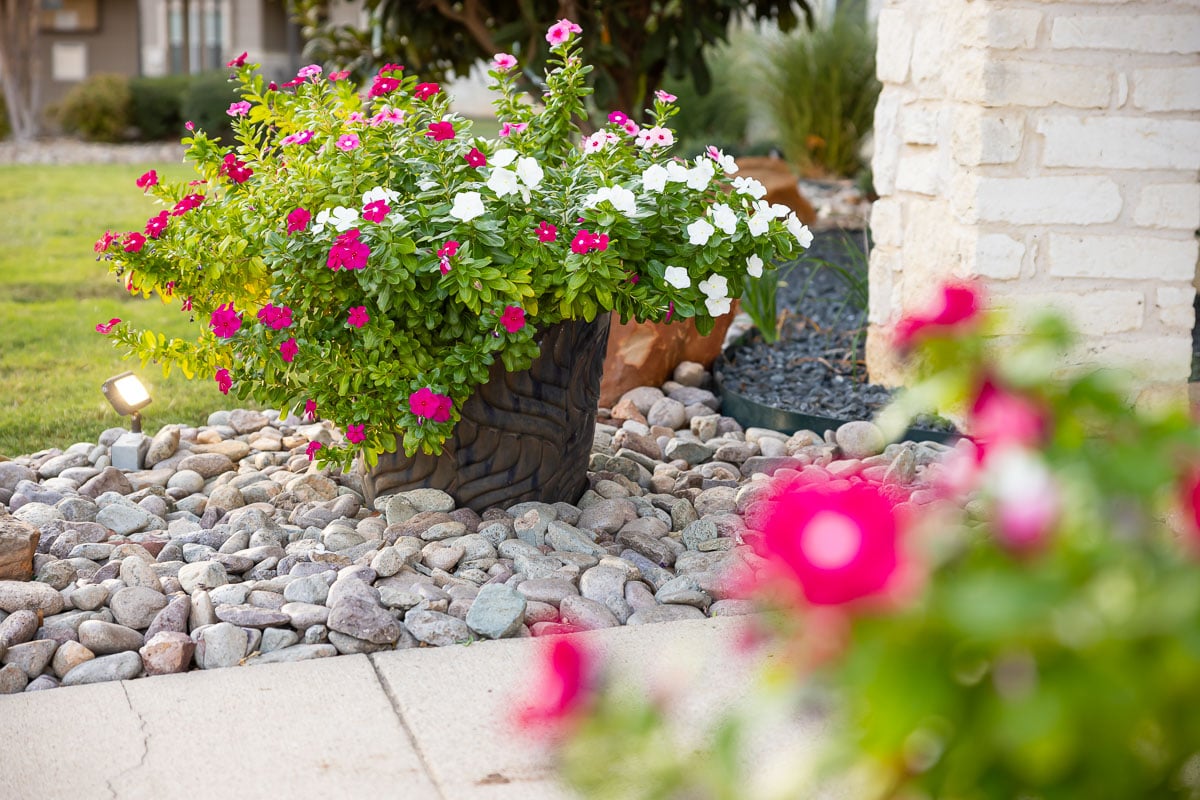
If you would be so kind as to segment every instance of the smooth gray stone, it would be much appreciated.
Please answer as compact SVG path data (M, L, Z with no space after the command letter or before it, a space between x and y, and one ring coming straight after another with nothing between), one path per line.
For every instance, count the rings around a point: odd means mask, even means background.
M2 661L5 665L13 664L21 668L30 680L34 679L43 672L51 660L59 645L57 641L49 639L41 639L8 647Z
M144 637L137 631L122 625L95 620L87 620L79 624L78 633L80 644L100 656L138 650L144 643Z
M293 630L278 628L269 628L263 631L263 635L259 650L264 654L288 648L300 642L300 634Z
M404 624L417 640L433 646L445 646L468 641L471 637L470 629L464 621L440 612L414 609L405 614Z
M221 605L216 607L215 612L218 619L241 627L261 629L273 626L281 626L290 625L291 618L284 612L247 605Z
M160 591L144 586L127 586L113 594L108 604L117 623L136 630L145 630L161 610L167 606L168 600Z
M619 626L620 622L610 609L600 603L581 596L572 596L564 597L559 607L563 621L572 626L586 630L593 630Z
M142 670L141 656L136 652L121 652L112 655L104 656L83 662L72 669L62 679L62 686L73 686L120 680L128 680L137 676Z
M249 642L247 634L241 627L227 622L221 622L204 628L198 632L197 648L195 652L196 663L202 669L213 669L237 666L246 655Z
M347 596L333 607L326 623L328 629L378 644L388 644L396 642L402 633L400 623L382 606L360 597Z
M296 644L291 646L263 653L247 660L247 665L278 663L288 663L335 656L339 654L337 648L331 644Z
M525 597L515 589L503 584L488 584L481 588L472 603L465 620L468 627L475 633L490 639L498 639L513 636L523 625L527 602Z

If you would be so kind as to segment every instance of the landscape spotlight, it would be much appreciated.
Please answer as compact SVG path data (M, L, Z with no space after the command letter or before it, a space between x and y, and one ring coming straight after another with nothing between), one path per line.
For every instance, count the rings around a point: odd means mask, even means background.
M138 378L131 372L126 372L106 380L102 386L102 391L106 398L117 412L121 416L131 415L131 433L141 433L141 417L139 411L152 401L148 391Z

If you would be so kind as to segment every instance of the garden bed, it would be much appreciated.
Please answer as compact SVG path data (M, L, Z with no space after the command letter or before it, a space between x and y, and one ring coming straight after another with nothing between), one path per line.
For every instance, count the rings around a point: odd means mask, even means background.
M780 411L778 426L789 414L843 421L870 419L893 398L892 390L869 382L865 365L867 237L866 231L833 229L816 233L805 258L780 270L781 285L776 300L781 320L779 341L767 343L760 330L752 329L732 344L713 367L728 402L747 407L763 407ZM938 432L954 430L944 419L920 418L916 427Z

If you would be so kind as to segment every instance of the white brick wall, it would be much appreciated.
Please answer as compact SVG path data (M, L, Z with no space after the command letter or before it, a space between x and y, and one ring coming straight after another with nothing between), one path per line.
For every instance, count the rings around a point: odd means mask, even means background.
M893 384L901 376L887 347L887 329L901 313L948 276L972 276L987 284L995 304L1013 309L1013 332L1033 309L1049 306L1068 312L1084 337L1073 357L1083 363L1136 365L1143 388L1187 380L1190 362L1200 217L1200 0L884 0L879 19L878 75L884 85L876 115L874 174L879 199L872 214L871 296L868 366L874 379Z

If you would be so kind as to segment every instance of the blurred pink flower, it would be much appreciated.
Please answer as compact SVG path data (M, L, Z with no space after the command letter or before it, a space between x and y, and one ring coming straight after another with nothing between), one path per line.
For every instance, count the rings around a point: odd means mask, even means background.
M231 338L240 328L242 324L242 317L234 308L231 302L217 307L210 316L210 326L217 337L224 338Z
M360 306L349 308L348 319L348 324L352 327L357 328L361 328L368 322L370 318L364 306Z
M218 388L223 394L227 395L232 387L232 381L228 369L221 368L215 372L214 379L217 384Z
M142 175L135 181L138 188L146 189L157 184L158 182L158 177L156 171L152 169Z
M314 460L315 455L323 446L321 442L316 440L309 442L305 449L305 453L309 461Z
M279 351L283 361L290 363L293 361L298 352L298 345L294 337L290 337L280 345Z
M582 29L579 25L564 17L550 27L547 32L545 37L548 43L553 47L560 45L569 40L572 34L581 33Z
M454 140L456 134L452 123L447 121L441 121L435 122L429 124L426 136L431 137L436 141Z
M104 335L108 335L116 325L121 322L121 318L112 318L106 323L100 323L95 326L96 331Z
M772 501L773 505L763 523L762 554L771 564L771 570L787 582L794 582L807 601L814 605L839 605L882 592L898 569L898 525L893 505L873 484L853 483L832 489L830 484L807 484L795 480L781 485Z
M896 326L894 337L895 345L902 349L908 348L927 335L943 335L969 327L978 319L982 304L981 292L976 285L969 283L948 283L942 287L939 297L925 311L903 316Z
M517 65L517 60L513 55L506 53L498 53L492 58L493 69L498 72L507 72Z
M541 670L531 696L517 715L518 724L527 730L550 727L555 728L570 722L591 703L591 674L593 670L593 658L574 637L556 637L544 652Z
M297 208L288 214L287 219L287 231L289 235L306 229L311 219L311 213L303 208Z

